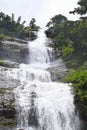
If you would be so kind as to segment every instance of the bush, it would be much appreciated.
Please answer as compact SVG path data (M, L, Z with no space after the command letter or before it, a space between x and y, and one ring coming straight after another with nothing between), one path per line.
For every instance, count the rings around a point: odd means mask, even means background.
M87 70L87 61L85 61L80 67L80 69L85 70Z
M67 58L66 57L71 55L73 53L74 49L73 47L63 46L62 49L62 54L63 58Z
M68 73L65 78L65 82L72 83L72 85L73 85L77 95L79 96L80 100L83 104L83 107L87 106L86 102L87 104L87 70L78 70L76 71L75 70L68 72Z
M73 85L80 89L87 89L87 70L82 70L84 71L79 70L77 71L69 72L69 74L65 77L67 78L65 78L67 82L69 82L73 83Z

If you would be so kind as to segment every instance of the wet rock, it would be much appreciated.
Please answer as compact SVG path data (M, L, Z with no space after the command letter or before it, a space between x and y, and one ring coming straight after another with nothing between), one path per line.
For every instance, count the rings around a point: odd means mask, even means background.
M84 110L83 108L83 104L80 98L76 93L74 97L74 102L76 109L75 110L76 114L78 114L80 118L81 124L82 129L80 130L86 130L87 128L87 114Z
M2 93L3 91L2 92L0 91L0 117L4 116L4 117L6 117L6 118L14 118L16 113L16 110L15 111L14 96L12 95L12 90L10 91L10 90L6 90L6 89L4 89L4 93ZM0 89L1 90L1 89ZM8 91L8 92L7 91Z
M29 112L29 125L31 126L38 127L39 125L37 113L37 109L34 107L32 107Z
M1 125L2 127L1 127L0 130L1 130L1 128L2 128L3 128L3 126L5 126L9 127L8 130L9 130L11 129L9 128L12 127L13 127L17 124L16 119L15 117L16 113L14 102L14 96L12 94L12 90L8 89L10 90L3 88L2 90L4 91L1 91L1 87L0 90L0 127ZM6 129L5 127L4 130L7 130L7 127Z
M15 101L14 94L14 88L15 88L21 83L17 80L15 80L11 78L10 79L6 73L10 68L0 66L0 130L12 130L12 126L13 128L16 124L17 125L16 119L15 117L16 113L14 101Z
M31 92L31 98L36 98L37 96L35 92Z
M14 39L8 41L12 41L17 42L23 44L27 44L29 43L25 40L17 38L12 38Z
M20 44L22 43L17 42L7 41L2 41L4 42L0 43L0 59L5 60L6 60L19 63L28 63L29 56L28 58L29 55L29 52L28 45L24 43Z
M20 85L20 81L12 78L13 77L9 78L11 77L8 77L7 72L9 69L10 68L0 66L0 88L8 88L8 90L12 88L13 89Z
M61 80L64 76L66 73L67 69L64 62L63 63L62 59L57 59L59 60L55 60L54 63L53 61L51 67L47 70L51 73L51 77L52 81L61 81Z
M16 113L15 109L2 109L4 110L0 110L0 114L1 112L0 116L4 116L6 118L14 118Z
M2 61L2 65L3 67L12 68L18 68L19 67L19 63L10 61L11 60L0 60Z
M4 117L0 117L0 130L16 130L14 129L17 123L15 119L13 118L6 118L3 116Z

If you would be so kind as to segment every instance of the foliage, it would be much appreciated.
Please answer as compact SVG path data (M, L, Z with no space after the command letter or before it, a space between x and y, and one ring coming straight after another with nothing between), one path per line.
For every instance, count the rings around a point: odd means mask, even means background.
M70 70L66 76L65 79L66 82L71 83L73 84L71 85L73 85L77 95L78 95L78 96L80 100L81 105L82 103L82 108L84 112L84 114L87 114L87 70L75 70L77 71L73 70Z
M36 20L33 18L32 18L29 24L30 29L33 31L39 31L37 30L41 28L35 24Z
M79 68L82 70L87 70L87 61L85 61Z
M66 19L63 23L58 21L58 24L57 21L57 20L55 20L53 21L53 25L52 23L52 19L55 19L56 17L54 16L51 20L51 23L50 26L48 21L48 25L47 23L48 26L49 24L48 28L45 32L47 36L48 37L52 39L53 43L53 47L56 53L61 52L60 55L61 53L62 58L67 58L64 60L69 59L76 58L76 54L77 55L79 56L76 63L78 64L76 65L75 66L83 64L83 63L87 58L86 59L87 55L87 35L86 37L87 31L87 22L85 21L78 20L74 21L67 20L67 17ZM57 15L57 19L58 19L58 16L60 20L60 15ZM55 21L56 21L55 23L54 25L54 21ZM61 16L63 17L62 14Z
M70 70L66 76L65 77L65 81L69 83L72 83L76 92L76 93L79 97L81 102L82 102L83 110L86 114L87 112L87 93L87 35L86 37L87 31L87 22L85 21L80 20L72 21L66 20L62 23L56 22L52 24L52 19L50 25L49 23L46 25L49 25L47 30L45 31L47 36L52 39L53 43L53 48L54 48L56 53L58 53L59 50L61 55L61 56L66 62L67 67L70 67L77 70ZM78 68L79 66L79 69L75 69Z
M35 39L36 37L35 33L32 31L38 31L39 29L39 25L38 27L35 23L36 21L33 17L29 24L30 25L25 27L24 25L26 21L21 22L21 16L18 17L17 21L14 20L14 15L13 13L11 17L7 15L2 12L0 12L0 34L8 35L9 36L23 39L27 40L25 39L30 39L30 36L29 38L30 35L28 34L32 32L33 34L33 38L31 38L31 39Z
M75 11L71 11L69 12L75 14L76 13L81 15L81 16L86 14L87 12L87 0L79 0L77 4L80 5L78 7L73 10ZM87 17L81 17L81 19L86 20L87 20Z
M71 21L66 18L66 19L63 23L58 21L58 16L60 20L59 14L57 17L54 16L47 25L48 29L45 32L47 36L48 37L52 39L53 43L52 47L54 48L56 53L55 54L59 51L61 56L65 61L66 65L67 65L68 69L71 68L67 74L66 75L64 80L66 81L64 82L72 83L73 86L75 90L77 96L79 100L77 101L77 105L80 104L81 110L82 113L85 118L86 121L87 119L87 17L85 17L85 16L87 12L87 0L79 0L78 5L80 6L76 8L75 7L74 11L69 12L72 13L77 13L81 15L85 15L84 16L83 18L82 16L80 20L72 21ZM57 19L55 20L53 21L52 19ZM60 16L62 16L61 14Z
M69 82L73 83L77 90L80 89L86 90L87 88L87 70L81 70L83 71L79 70L77 71L73 71L72 73L70 72L66 78L66 81Z
M62 54L63 58L66 58L68 56L72 55L72 54L74 50L74 48L65 46L63 46L62 49Z
M46 27L55 26L56 24L60 24L65 22L66 20L67 22L67 18L64 16L60 14L58 15L56 15L52 18L51 18L50 22L47 23Z

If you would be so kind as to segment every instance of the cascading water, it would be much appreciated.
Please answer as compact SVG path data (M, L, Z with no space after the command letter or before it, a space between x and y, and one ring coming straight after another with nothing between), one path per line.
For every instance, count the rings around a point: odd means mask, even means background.
M51 49L47 47L46 46L46 39L42 32L40 32L39 35L38 39L33 42L29 43L29 49L30 55L29 53L30 59L29 65L21 64L19 69L12 69L14 70L8 72L9 77L10 75L13 76L14 79L19 79L21 83L21 85L17 87L14 91L15 95L15 105L17 112L17 123L18 121L17 129L26 130L81 130L80 128L80 124L78 116L75 113L75 107L73 101L74 96L71 91L71 87L67 84L62 83L58 82L53 82L52 83L50 74L47 70L48 67L50 67L50 59L49 55L51 51Z

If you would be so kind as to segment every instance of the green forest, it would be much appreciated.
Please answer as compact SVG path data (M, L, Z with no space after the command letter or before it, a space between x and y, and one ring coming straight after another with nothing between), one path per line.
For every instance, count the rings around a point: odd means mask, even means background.
M79 0L78 5L79 6L72 11L69 12L73 14L77 13L81 16L78 21L77 19L76 21L68 20L67 17L64 16L60 14L55 16L47 23L46 27L48 28L45 32L47 36L47 37L52 39L53 43L51 46L54 48L56 57L57 59L60 55L65 62L68 69L68 71L66 75L65 74L64 82L72 83L72 84L74 87L76 94L77 102L79 102L80 106L79 108L81 112L83 118L87 121L87 19L86 15L87 11L87 1L85 0ZM58 54L59 52L59 56Z

